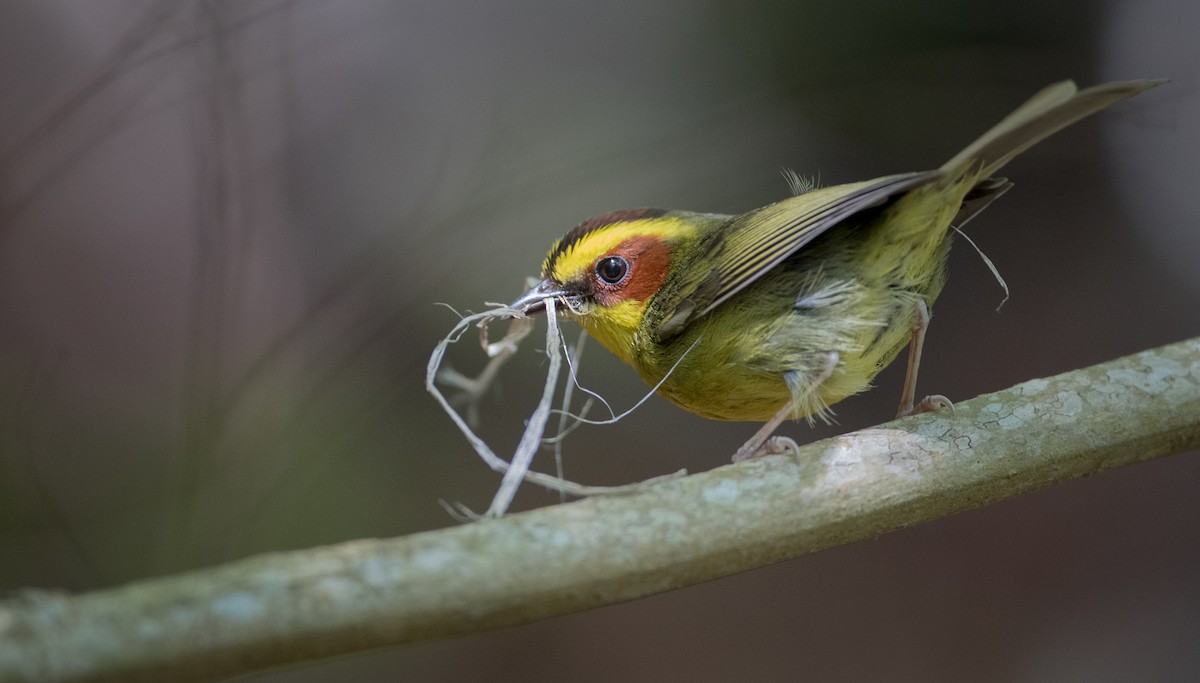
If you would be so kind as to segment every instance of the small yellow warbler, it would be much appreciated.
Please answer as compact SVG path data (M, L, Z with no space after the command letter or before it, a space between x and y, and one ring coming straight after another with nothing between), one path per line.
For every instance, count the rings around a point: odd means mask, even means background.
M547 298L555 298L570 316L676 405L706 418L767 423L734 456L735 461L784 446L787 440L769 437L786 417L823 416L832 404L860 391L911 342L900 416L950 404L936 395L914 404L918 365L930 308L944 285L947 257L955 230L1012 186L993 174L1017 155L1044 138L1082 118L1161 83L1157 81L1113 82L1081 90L1068 80L1043 89L940 168L803 191L782 201L736 216L653 209L618 210L582 222L552 247L542 266L542 281L511 305L528 313L542 310Z

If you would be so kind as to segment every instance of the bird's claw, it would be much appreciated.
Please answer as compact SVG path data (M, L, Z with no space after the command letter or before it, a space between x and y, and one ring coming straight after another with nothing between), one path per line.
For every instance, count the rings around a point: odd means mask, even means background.
M799 447L796 441L788 437L782 436L772 436L756 447L749 443L742 446L732 457L732 461L736 463L757 458L768 455L781 454L789 451L799 454Z
M949 408L952 416L956 415L954 404L946 397L942 395L931 395L926 397L911 407L900 409L897 414L897 419L908 416L921 413L938 411L944 408Z

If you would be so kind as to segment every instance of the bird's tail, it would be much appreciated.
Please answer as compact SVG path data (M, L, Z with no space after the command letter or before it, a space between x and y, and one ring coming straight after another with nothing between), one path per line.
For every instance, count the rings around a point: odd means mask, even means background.
M1049 86L1036 94L942 166L941 170L950 178L958 178L978 169L977 178L988 178L1016 156L1043 139L1083 118L1102 110L1117 102L1164 83L1164 80L1144 80L1113 82L1079 90L1073 81L1067 80Z

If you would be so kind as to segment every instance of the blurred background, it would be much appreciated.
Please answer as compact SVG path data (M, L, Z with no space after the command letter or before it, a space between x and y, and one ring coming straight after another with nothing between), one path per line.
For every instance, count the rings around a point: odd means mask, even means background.
M644 205L736 214L786 196L782 167L834 184L937 166L1039 88L1069 76L1080 83L1162 76L1174 81L1057 135L1004 170L1017 187L968 228L1013 288L1008 303L975 252L960 242L928 341L919 390L959 400L1200 334L1200 68L1194 40L1200 5L1183 0L963 3L957 0L804 2L429 2L262 0L232 2L9 0L0 5L0 553L0 591L34 587L87 590L277 550L452 526L439 499L484 509L498 482L421 386L428 354L457 318L438 301L467 311L516 297L554 239L590 214ZM1200 462L1192 453L1109 473L868 541L652 598L479 636L396 649L252 677L254 681L395 680L864 680L1185 680L1200 667ZM587 483L626 483L685 467L696 472L724 464L756 426L704 421L655 398L619 425L579 429L566 443L566 476ZM482 407L481 433L502 453L510 452L545 378L536 334ZM839 404L835 427L786 426L802 442L891 419L904 373L900 362L879 377L877 389ZM637 376L594 344L584 358L582 381L623 409L646 391ZM452 346L448 362L466 373L483 367L476 345ZM518 497L516 510L557 503L557 496L530 488Z

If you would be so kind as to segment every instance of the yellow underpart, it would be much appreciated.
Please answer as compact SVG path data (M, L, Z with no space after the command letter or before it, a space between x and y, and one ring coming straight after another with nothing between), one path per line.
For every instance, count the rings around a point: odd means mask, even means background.
M625 363L634 366L636 334L646 306L646 301L627 300L610 307L595 306L585 315L578 317L578 321L588 332Z
M590 269L593 263L599 258L606 255L627 239L640 236L657 236L664 239L669 239L691 232L695 228L681 219L673 217L654 218L615 223L596 230L588 234L556 259L553 272L545 273L559 282L566 282L578 278L585 269Z

